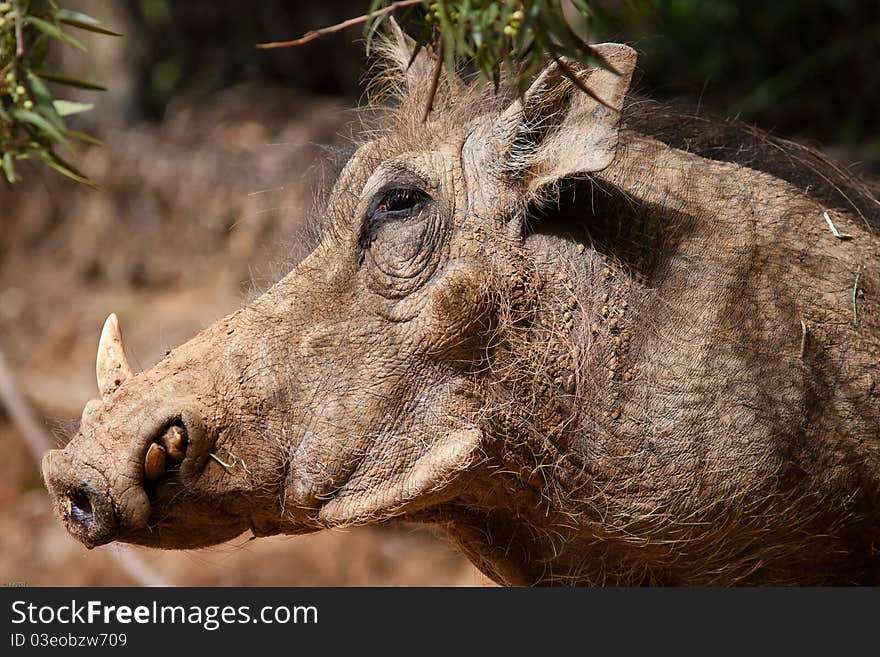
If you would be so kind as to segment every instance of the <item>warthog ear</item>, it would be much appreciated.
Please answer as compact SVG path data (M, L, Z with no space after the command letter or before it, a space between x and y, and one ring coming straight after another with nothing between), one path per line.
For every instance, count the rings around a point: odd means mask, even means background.
M369 86L369 96L377 102L390 95L396 96L404 102L411 101L417 106L423 106L433 82L436 59L426 48L421 48L413 58L417 42L406 34L393 17L388 17L385 21L382 34L376 39L377 70ZM450 77L444 67L441 75L433 105L438 108L449 100L451 90L461 84L460 80L454 76Z
M567 177L601 170L612 162L616 153L620 115L637 59L636 51L626 45L609 43L592 46L608 67L586 67L567 58L547 66L520 99L514 102L501 116L501 125L509 128L506 138L507 169L522 177L530 192L536 192L548 185ZM586 93L565 75L562 66L566 67L590 93Z

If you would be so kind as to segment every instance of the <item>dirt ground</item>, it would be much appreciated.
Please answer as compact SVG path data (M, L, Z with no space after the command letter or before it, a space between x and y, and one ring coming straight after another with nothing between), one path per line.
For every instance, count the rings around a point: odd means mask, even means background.
M291 91L237 88L194 106L174 102L161 124L118 125L103 132L104 146L83 151L77 162L101 185L97 191L62 180L57 174L26 170L27 182L12 189L0 186L0 347L12 367L21 393L59 445L71 430L86 400L97 396L94 369L95 348L103 320L110 311L119 314L130 358L143 368L152 365L169 349L254 296L290 267L297 256L297 234L312 203L312 188L324 175L315 163L333 158L333 150L319 144L340 144L350 114L332 100L304 97ZM179 585L483 585L489 583L438 533L423 527L393 526L249 541L245 536L209 550L174 551L136 550L167 581ZM36 463L7 415L0 408L0 582L34 585L129 585L134 583L111 556L112 545L89 551L71 539L52 516Z

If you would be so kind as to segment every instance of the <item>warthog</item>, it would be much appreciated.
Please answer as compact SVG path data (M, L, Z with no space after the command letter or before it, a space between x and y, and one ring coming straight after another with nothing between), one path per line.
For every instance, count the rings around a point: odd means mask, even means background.
M811 151L733 124L688 117L627 95L637 55L624 44L596 46L608 66L591 68L567 63L592 94L585 94L552 62L523 94L442 74L430 119L421 122L434 64L424 51L409 65L410 42L394 25L386 40L380 89L393 94L396 109L377 118L341 172L321 214L321 238L311 253L257 300L211 326L146 371L133 375L126 361L115 315L108 319L99 346L97 369L101 399L87 403L76 437L44 458L44 478L68 532L91 548L115 540L163 548L207 547L250 530L257 537L393 520L439 524L488 577L505 584L844 584L876 582L880 539L880 277L879 206L867 189Z

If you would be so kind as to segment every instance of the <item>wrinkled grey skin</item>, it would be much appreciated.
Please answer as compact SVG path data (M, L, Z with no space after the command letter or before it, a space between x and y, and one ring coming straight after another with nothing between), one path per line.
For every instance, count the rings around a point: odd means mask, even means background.
M428 124L418 122L433 65L424 54L407 70L408 44L394 26L387 50L390 82L398 87L399 111L358 149L339 177L326 208L322 241L304 261L255 302L214 324L145 372L126 378L86 408L78 435L43 461L45 481L70 532L89 547L117 540L168 549L212 545L251 530L257 537L397 519L440 524L487 575L504 584L773 584L872 583L877 565L880 318L878 311L878 239L851 207L832 207L791 181L721 158L710 159L648 135L649 110L622 122L620 112L636 60L631 48L610 44L601 49L615 71L577 68L578 75L610 108L581 93L551 65L522 99L506 100L444 77ZM186 428L186 458L155 482L144 477L144 455L171 422ZM395 215L376 211L390 189L421 189L420 201ZM827 208L850 241L836 240L822 216Z

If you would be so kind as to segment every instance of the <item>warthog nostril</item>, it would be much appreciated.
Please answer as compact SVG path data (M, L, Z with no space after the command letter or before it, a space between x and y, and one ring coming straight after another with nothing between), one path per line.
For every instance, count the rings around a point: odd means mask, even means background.
M94 518L94 512L91 499L87 492L83 489L73 489L67 493L67 497L68 515L71 521L77 525L84 527L90 524Z
M70 533L88 547L93 547L109 542L116 537L118 519L114 507L114 503L108 493L99 493L93 482L79 480L67 483L57 482L57 488L52 489L58 494L57 508Z

